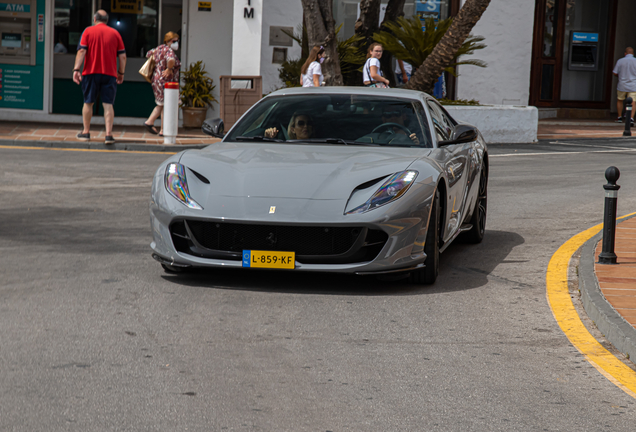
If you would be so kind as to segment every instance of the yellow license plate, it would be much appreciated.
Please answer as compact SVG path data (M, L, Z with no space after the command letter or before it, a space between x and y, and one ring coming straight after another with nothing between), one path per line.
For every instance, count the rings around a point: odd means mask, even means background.
M264 268L295 269L295 252L271 251L245 250L243 252L242 267Z

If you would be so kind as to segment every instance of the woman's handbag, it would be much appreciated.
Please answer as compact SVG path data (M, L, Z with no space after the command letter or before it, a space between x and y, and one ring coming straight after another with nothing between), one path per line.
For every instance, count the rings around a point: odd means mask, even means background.
M145 79L146 81L150 83L152 82L152 77L155 69L154 52L146 61L140 69L139 72Z

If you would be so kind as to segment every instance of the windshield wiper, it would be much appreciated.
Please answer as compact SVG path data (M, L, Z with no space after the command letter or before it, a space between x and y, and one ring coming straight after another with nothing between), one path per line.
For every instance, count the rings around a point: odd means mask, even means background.
M340 138L326 138L322 139L295 140L299 142L314 143L323 143L334 144L355 145L374 146L378 146L378 144L362 142L357 141L353 140L347 140Z
M238 136L234 138L234 139L238 141L253 141L274 142L284 142L284 140L272 138L270 138L262 136Z

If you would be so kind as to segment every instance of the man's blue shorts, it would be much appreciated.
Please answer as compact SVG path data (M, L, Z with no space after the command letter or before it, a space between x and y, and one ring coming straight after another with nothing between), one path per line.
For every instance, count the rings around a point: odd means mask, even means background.
M95 103L98 95L101 95L101 103L114 104L117 88L116 77L102 74L90 74L82 76L81 85L84 97L84 103L90 104L91 103Z

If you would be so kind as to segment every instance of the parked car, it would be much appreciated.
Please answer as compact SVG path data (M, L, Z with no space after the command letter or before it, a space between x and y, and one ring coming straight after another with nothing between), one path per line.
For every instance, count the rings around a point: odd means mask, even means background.
M186 150L173 156L160 165L154 177L150 207L153 257L169 272L178 272L191 267L262 268L364 274L409 272L412 282L430 284L437 279L440 253L461 234L476 244L484 237L487 211L488 156L485 142L476 127L455 121L433 97L421 92L397 89L323 87L283 89L267 96L250 108L224 136L222 119L206 121L203 130L224 139L201 150Z

